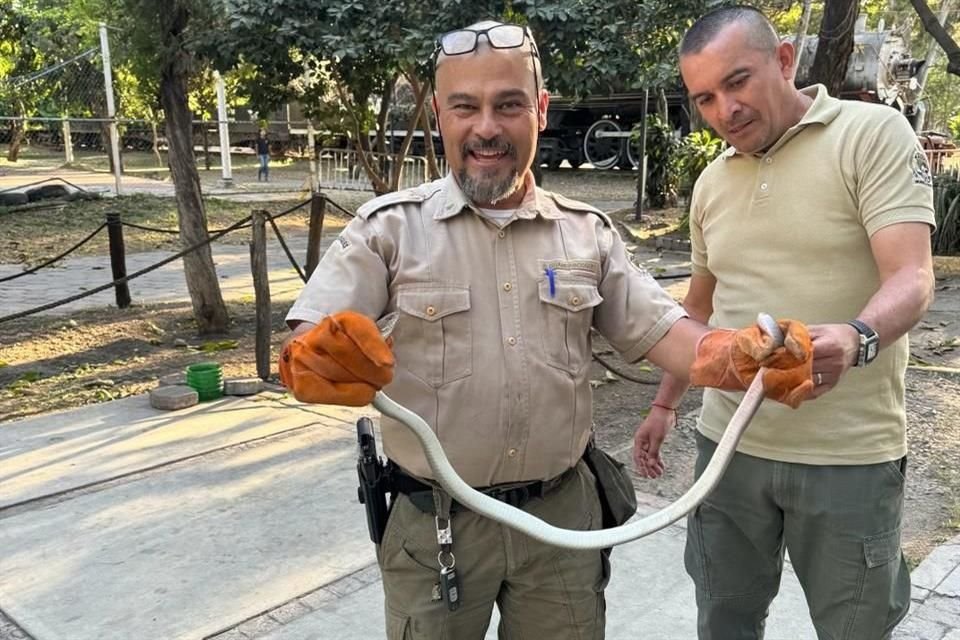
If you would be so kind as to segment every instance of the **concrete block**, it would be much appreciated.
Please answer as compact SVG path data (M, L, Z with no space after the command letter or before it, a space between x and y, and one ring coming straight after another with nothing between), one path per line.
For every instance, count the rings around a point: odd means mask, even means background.
M159 386L186 385L186 374L183 372L178 372L165 375L159 378Z
M269 612L269 616L282 624L287 624L310 613L312 609L298 601L294 600L285 604L280 607Z
M911 577L913 585L930 590L937 590L940 585L960 562L960 545L951 543L935 548L912 573Z
M242 396L253 395L259 392L262 387L262 381L258 378L233 378L224 380L224 384L223 391L225 395Z
M948 629L940 624L919 618L911 612L904 621L900 623L892 635L892 640L941 640Z
M175 410L187 408L196 405L199 400L197 392L189 387L177 385L158 387L150 392L150 403L153 408L164 410Z

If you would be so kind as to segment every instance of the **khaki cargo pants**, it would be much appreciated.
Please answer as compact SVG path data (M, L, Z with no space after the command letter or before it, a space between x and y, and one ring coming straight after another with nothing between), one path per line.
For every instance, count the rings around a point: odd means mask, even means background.
M460 580L460 607L451 613L446 602L432 599L434 587L439 581L438 549L434 516L418 509L406 496L400 494L392 508L378 556L383 579L388 640L424 639L482 640L488 628L495 602L501 614L499 638L522 640L603 640L606 608L603 594L609 575L609 566L600 551L577 551L548 546L463 508L452 515L453 551ZM582 460L558 485L542 497L530 500L522 509L558 527L586 530L601 528L601 511L594 478Z
M761 640L768 608L779 588L785 549L802 586L816 631L820 640L886 640L908 610L910 599L910 576L900 549L900 535L903 504L905 460L858 466L817 466L777 462L737 453L715 491L689 516L685 565L696 586L699 640ZM697 478L702 472L717 446L698 432Z

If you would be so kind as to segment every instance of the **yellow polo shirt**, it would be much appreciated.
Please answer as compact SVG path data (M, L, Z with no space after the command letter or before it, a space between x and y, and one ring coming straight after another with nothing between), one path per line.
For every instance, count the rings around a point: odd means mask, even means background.
M692 260L694 271L716 277L711 325L736 328L751 324L759 311L812 324L842 322L855 318L881 284L869 241L871 234L890 225L907 222L934 223L930 172L914 132L901 114L886 106L836 100L819 84L803 91L815 99L805 116L763 155L744 154L730 148L706 168L694 188L691 213ZM898 458L906 454L904 394L904 375L909 353L907 336L884 349L868 367L851 369L831 392L796 409L766 401L741 440L739 451L767 459L810 464L870 464ZM699 430L714 441L719 439L743 394L706 389Z

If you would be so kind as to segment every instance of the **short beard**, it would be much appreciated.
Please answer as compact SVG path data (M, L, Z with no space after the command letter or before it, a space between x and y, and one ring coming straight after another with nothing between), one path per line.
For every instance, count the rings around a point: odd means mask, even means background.
M458 181L465 196L473 203L490 204L495 204L511 195L520 187L522 182L520 174L516 169L512 169L509 173L502 178L482 176L478 178L473 177L467 171L465 167L458 172Z

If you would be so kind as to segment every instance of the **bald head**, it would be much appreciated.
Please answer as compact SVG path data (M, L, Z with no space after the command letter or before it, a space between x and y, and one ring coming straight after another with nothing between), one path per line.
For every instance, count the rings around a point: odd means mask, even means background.
M719 34L732 25L740 26L745 37L745 44L752 49L769 52L771 56L776 53L780 40L773 26L763 13L753 7L745 6L730 6L716 9L700 17L688 30L681 41L679 53L681 57L699 53L717 38Z
M435 72L446 61L452 58L461 58L481 55L495 49L510 54L521 55L531 69L534 74L537 87L543 87L543 81L541 65L538 52L532 35L528 30L519 47L513 48L504 48L498 37L494 36L494 41L499 46L491 47L489 34L485 33L477 37L475 49L468 54L448 55L444 50L447 45L448 38L452 38L454 46L459 43L455 42L466 36L462 32L476 32L485 31L506 24L501 22L492 20L483 20L456 31L448 32L441 37L446 45L438 51L435 63Z

